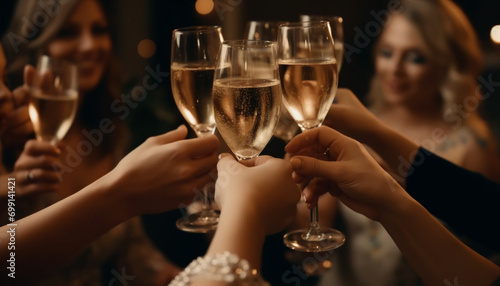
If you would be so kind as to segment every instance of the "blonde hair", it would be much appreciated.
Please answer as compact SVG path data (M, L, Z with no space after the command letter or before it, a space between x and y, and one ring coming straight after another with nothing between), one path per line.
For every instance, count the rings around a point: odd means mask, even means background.
M483 57L477 36L471 24L462 10L452 0L401 0L401 7L396 13L403 16L415 25L426 45L433 62L437 63L445 72L442 78L440 89L444 110L457 103L462 103L467 96L474 96L477 83L476 80L483 68ZM374 109L380 109L385 105L380 86L379 80L374 76L367 99Z

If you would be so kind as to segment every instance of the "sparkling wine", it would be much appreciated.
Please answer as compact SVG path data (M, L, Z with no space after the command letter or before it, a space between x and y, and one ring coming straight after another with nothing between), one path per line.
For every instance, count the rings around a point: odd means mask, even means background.
M29 105L29 115L33 123L36 135L39 140L50 142L54 144L63 139L70 128L76 113L78 101L77 91L69 91L64 95L49 95L41 93L39 90L33 90Z
M291 115L302 129L310 129L321 125L333 101L337 87L337 66L335 60L323 61L297 60L285 61L279 63L279 68L283 93L284 103Z
M202 136L206 134L212 134L215 127L215 122L213 112L212 90L215 67L211 66L203 67L191 67L188 65L174 65L171 68L171 83L173 95L177 106L181 113L197 134L198 136Z
M272 136L276 125L279 119L279 115L281 103L281 92L279 80L231 78L229 79L222 79L214 81L213 97L214 103L215 117L219 131L228 146L239 159L249 159L258 156L264 148Z

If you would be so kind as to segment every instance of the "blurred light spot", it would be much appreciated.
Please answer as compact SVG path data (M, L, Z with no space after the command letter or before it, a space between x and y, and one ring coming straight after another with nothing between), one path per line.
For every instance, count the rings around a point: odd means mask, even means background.
M490 36L493 42L498 43L500 43L500 25L494 25L496 26L492 27L490 34Z
M328 269L332 267L332 265L331 261L327 260L324 260L322 264L323 268Z
M144 39L139 42L137 49L139 55L144 58L149 58L155 54L156 50L156 46L155 42L149 39Z
M195 8L198 13L202 15L205 15L211 13L214 8L214 1L212 0L197 0L195 4Z

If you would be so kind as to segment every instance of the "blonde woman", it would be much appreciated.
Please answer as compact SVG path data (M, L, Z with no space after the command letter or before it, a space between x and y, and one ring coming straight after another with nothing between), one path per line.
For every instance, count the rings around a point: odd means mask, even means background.
M374 62L375 72L367 99L370 110L385 124L427 149L464 168L481 173L493 181L500 181L500 160L497 144L485 121L478 116L477 109L482 100L477 79L482 69L482 56L477 37L468 19L458 6L449 0L403 0L397 10L390 14L374 48ZM339 250L334 267L324 278L324 285L414 285L419 283L414 274L402 261L402 256L393 241L381 225L350 210L343 204L339 204L339 213L345 223L347 240L346 248ZM392 169L375 153L371 153L398 182L403 183L406 173ZM324 123L334 127L334 115Z

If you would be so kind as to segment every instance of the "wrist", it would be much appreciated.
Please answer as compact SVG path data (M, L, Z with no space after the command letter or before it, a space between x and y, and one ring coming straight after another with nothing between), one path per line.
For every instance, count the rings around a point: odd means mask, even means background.
M259 210L249 203L241 204L234 203L227 207L222 209L216 233L210 247L206 253L210 255L223 252L228 251L237 255L241 258L248 260L252 268L260 269L261 260L261 253L266 233L259 217Z
M383 124L377 120L373 123L372 129L371 127L366 134L365 138L366 138L365 142L361 142L365 144L376 150L378 146L383 146L387 144L384 141L384 137L388 135L390 131L389 131L388 127Z
M109 215L112 215L115 221L122 222L127 220L139 214L134 211L133 205L128 197L128 193L126 189L126 184L119 184L124 181L114 177L111 172L105 175L93 183L95 185L99 188L100 198L107 206Z
M383 208L380 214L380 218L379 222L386 228L391 226L398 225L402 226L408 223L411 223L412 217L423 207L403 190L401 191L405 193L398 194L399 198L390 203L387 207Z

